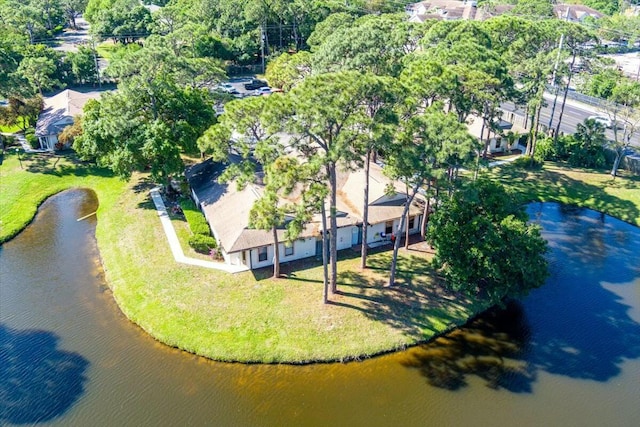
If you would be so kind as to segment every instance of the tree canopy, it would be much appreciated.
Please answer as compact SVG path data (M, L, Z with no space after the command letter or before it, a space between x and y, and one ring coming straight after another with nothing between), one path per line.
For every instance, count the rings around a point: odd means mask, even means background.
M544 256L547 251L546 241L541 237L539 226L526 223L527 217L523 207L517 203L501 184L480 178L452 194L432 216L428 233L428 239L436 250L434 265L446 279L446 286L470 296L486 297L497 302L508 296L524 295L530 290L543 284L547 276L547 262Z

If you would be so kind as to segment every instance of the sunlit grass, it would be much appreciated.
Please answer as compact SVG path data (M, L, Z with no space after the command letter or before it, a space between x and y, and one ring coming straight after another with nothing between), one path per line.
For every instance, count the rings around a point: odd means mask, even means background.
M631 175L625 171L620 171L620 175L614 180L607 171L588 170L576 168L571 168L563 164L547 162L541 170L533 171L527 171L508 165L491 169L488 173L497 178L503 183L515 191L523 201L552 201L589 208L608 214L636 225L640 226L640 177Z
M162 342L218 360L277 362L302 362L324 360L343 360L371 355L404 347L432 337L443 330L465 322L470 315L484 308L458 298L442 298L443 292L429 272L423 254L402 255L398 285L392 288L385 287L389 259L386 253L372 254L370 270L359 271L357 253L345 252L339 264L339 294L332 297L332 304L322 304L322 267L316 259L282 265L283 279L273 280L269 269L232 275L218 271L177 264L173 261L155 211L146 207L147 193L129 190L121 196L127 203L107 219L99 218L99 224L104 226L98 236L100 242L115 242L120 235L127 236L115 246L100 244L101 255L107 268L107 279L113 286L114 295L126 315ZM106 223L120 224L118 230ZM133 262L138 265L134 268L125 267Z
M24 120L22 116L18 117L17 123L13 125L4 125L0 124L0 132L5 133L13 133L20 132L22 129L23 124Z
M73 155L65 156L56 156L48 154L39 154L19 153L9 150L3 156L3 161L0 168L0 244L14 236L24 228L33 218L39 205L50 196L68 188L81 187L92 188L98 194L100 205L100 210L107 209L115 196L121 192L124 186L123 182L112 176L110 172L106 170L79 164Z

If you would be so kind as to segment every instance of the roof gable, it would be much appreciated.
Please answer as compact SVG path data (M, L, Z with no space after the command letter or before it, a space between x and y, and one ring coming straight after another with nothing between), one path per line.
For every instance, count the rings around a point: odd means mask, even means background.
M98 99L101 95L103 91L81 92L67 89L51 97L44 99L44 107L37 120L35 135L37 136L56 135L62 131L66 126L73 123L73 117L82 114L83 108L87 101L91 99Z

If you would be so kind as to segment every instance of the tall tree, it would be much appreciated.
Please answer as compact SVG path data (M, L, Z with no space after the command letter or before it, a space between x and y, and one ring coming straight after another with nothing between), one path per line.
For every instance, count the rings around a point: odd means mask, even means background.
M369 15L356 20L352 25L340 27L327 37L321 45L314 49L313 60L313 68L315 72L334 72L342 70L357 70L366 71L379 75L398 76L402 68L402 59L406 53L407 46L416 45L410 42L412 34L410 25L405 22L405 17L401 15L387 15L375 16Z
M5 107L0 107L0 119L4 124L9 125L19 124L22 130L25 131L29 128L34 127L38 117L43 108L44 104L42 97L38 96L31 98L22 98L11 96L8 100L8 105Z
M94 57L95 53L93 49L85 46L80 46L77 52L67 52L67 60L70 64L74 82L80 84L94 83L98 82L98 71L96 68L96 58Z
M32 88L42 96L43 92L52 89L62 83L54 77L57 71L56 65L54 60L45 56L38 56L30 55L23 58L17 71L21 76L31 84Z
M394 245L390 272L389 285L394 286L398 251L401 239L399 234L406 226L410 207L419 191L425 183L436 175L436 169L441 164L455 157L462 159L469 156L473 151L473 140L468 133L466 126L458 121L456 115L444 113L441 104L437 103L426 110L424 114L412 115L402 121L401 130L397 133L394 145L390 148L385 170L392 179L401 181L408 190L404 207L404 211L400 220Z
M288 245L302 232L302 224L308 217L298 217L299 221L285 222L286 214L295 210L291 205L283 202L283 198L291 193L296 185L302 180L301 175L304 171L295 157L284 156L284 148L279 142L272 128L273 120L269 106L275 102L275 97L253 97L229 102L220 118L220 122L209 129L197 142L203 152L211 153L214 160L230 162L220 179L226 181L234 180L239 189L256 181L256 173L259 168L262 172L264 185L261 189L261 196L255 203L250 212L249 223L251 227L272 232L274 244L274 279L280 276L280 259L278 230L286 225L285 237ZM240 159L233 162L229 161L233 156Z
M88 4L88 0L61 0L61 5L68 23L71 28L75 29L79 28L77 26L76 19L81 16Z
M397 124L397 119L394 108L400 101L404 95L396 79L388 77L381 77L365 73L362 78L365 89L362 105L366 121L361 124L361 128L367 130L364 138L363 155L365 181L364 190L364 201L362 209L363 217L361 255L361 269L366 268L368 233L369 184L370 166L372 159L380 151L386 151Z
M345 167L358 158L360 152L357 147L361 144L363 132L359 125L367 121L362 108L362 101L365 93L362 83L362 76L356 72L332 73L309 77L287 94L286 102L283 107L281 116L283 130L297 136L292 139L291 145L310 163L319 165L325 172L328 178L330 233L330 285L332 293L337 291L337 170L339 166Z
M304 51L294 54L284 53L268 63L266 70L265 76L272 87L280 88L287 91L300 82L311 73L311 53Z
M180 156L181 152L196 153L196 139L216 121L209 95L206 90L186 86L181 77L179 62L170 50L143 48L136 52L129 52L123 59L110 64L111 72L121 79L117 93L104 95L100 101L86 104L83 122L83 133L74 141L74 147L83 158L94 159L124 178L128 178L134 170L149 167L153 178L166 183L173 174L182 172L182 162Z

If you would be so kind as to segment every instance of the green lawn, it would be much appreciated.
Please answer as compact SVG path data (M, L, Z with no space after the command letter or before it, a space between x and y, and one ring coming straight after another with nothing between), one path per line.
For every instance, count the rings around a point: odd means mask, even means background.
M50 196L63 190L76 187L84 187L91 188L97 193L100 205L99 213L111 209L115 198L123 191L125 183L114 177L109 171L81 164L74 157L56 156L51 154L29 153L21 153L19 157L12 149L4 153L0 171L0 244L19 233L33 218L39 205Z
M111 41L106 41L101 43L96 46L96 50L99 56L107 60L111 59L114 52L123 47L123 44L114 43Z
M588 208L603 212L636 225L640 227L640 177L630 175L624 171L615 180L605 171L592 171L581 169L573 169L558 163L547 162L542 170L533 172L521 170L509 165L491 169L490 175L497 178L506 185L515 191L524 201L554 201Z
M9 126L1 125L0 123L0 132L5 133L15 133L21 131L22 129L23 122L23 118L19 116L18 121L18 123Z
M34 156L24 160L21 170L15 155L9 154L0 167L1 221L0 241L6 241L32 219L37 205L49 195L66 188L82 186L95 189L100 202L96 234L107 280L115 298L125 315L161 342L217 360L255 362L292 362L347 360L401 348L429 339L465 321L487 306L443 291L427 265L428 254L415 251L401 253L397 285L392 288L385 287L390 254L386 251L371 254L368 271L359 271L357 253L343 250L339 266L339 292L328 305L322 304L322 267L316 259L309 259L282 266L283 279L271 280L271 269L232 275L213 270L177 264L173 259L162 228L148 193L153 184L136 174L130 183L123 183L106 172L65 158ZM621 178L611 183L605 176L567 170L551 165L539 174L521 174L507 168L492 171L511 183L524 197L564 201L575 204L591 203L620 218L638 218L638 180ZM174 218L180 236L185 239L184 223Z

